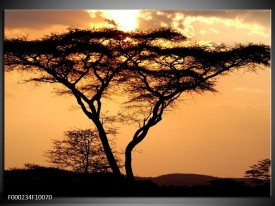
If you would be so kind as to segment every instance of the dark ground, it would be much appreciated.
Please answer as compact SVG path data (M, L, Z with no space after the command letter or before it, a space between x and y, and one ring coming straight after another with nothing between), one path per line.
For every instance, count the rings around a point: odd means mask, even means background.
M16 169L4 171L4 196L15 194L50 194L56 197L66 197L70 196L77 197L157 197L252 197L270 197L270 185L249 185L244 182L239 182L232 179L214 179L209 182L209 184L188 186L178 185L158 185L150 179L139 179L134 183L130 183L124 178L119 179L115 177L110 173L88 174L88 175L61 170L53 168L38 168L34 169Z

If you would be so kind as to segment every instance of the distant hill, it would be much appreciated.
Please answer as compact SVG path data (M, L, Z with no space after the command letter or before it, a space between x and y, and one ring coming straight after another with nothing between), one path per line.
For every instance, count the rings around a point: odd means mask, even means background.
M5 195L12 194L34 194L38 193L45 194L49 193L57 197L77 196L82 197L111 196L116 197L120 196L135 197L155 197L159 196L164 197L185 197L234 196L270 196L270 189L269 185L252 187L248 184L242 182L249 183L250 179L238 178L220 178L211 176L194 174L168 174L155 177L137 177L135 183L129 183L126 178L118 178L111 173L84 174L61 170L55 168L35 167L30 169L15 169L4 171L4 191Z
M212 176L196 174L185 174L176 173L172 174L167 174L156 177L137 177L137 180L150 180L154 182L158 185L160 186L167 185L189 186L200 185L209 185L211 181L221 179L231 179L238 182L243 182L250 185L252 184L250 179L246 178L221 178Z

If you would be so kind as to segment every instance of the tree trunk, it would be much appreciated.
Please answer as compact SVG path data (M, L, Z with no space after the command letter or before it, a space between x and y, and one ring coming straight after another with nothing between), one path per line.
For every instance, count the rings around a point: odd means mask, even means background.
M89 162L89 158L90 152L89 154L90 149L90 145L89 142L87 146L86 144L86 149L85 164L85 169L84 173L87 174L88 174Z
M113 154L110 146L108 141L106 133L103 127L100 122L100 121L96 122L95 123L95 124L98 130L99 134L99 136L101 140L103 147L105 153L110 166L112 170L115 175L121 177L122 175L119 168L115 158Z
M161 98L154 107L153 115L145 125L137 130L134 135L132 141L127 145L125 153L125 167L127 179L132 182L136 181L135 180L132 169L132 150L144 139L148 132L151 127L158 123L161 119L161 115L163 111L163 106L162 108L163 101ZM160 106L161 108L161 112L158 112L159 108Z
M134 137L131 142L127 145L125 153L125 169L127 178L130 182L134 182L135 180L133 173L132 166L132 151L136 146L137 145L143 140L148 132L148 131L150 127L146 126L146 127L141 128L135 133Z
M91 113L86 110L85 106L81 100L81 98L77 95L76 91L74 94L77 99L78 103L81 107L84 112L88 117L88 118L92 120L96 127L97 127L99 136L105 153L109 164L115 176L122 177L122 175L119 168L117 163L115 159L109 144L107 136L102 124L99 119L99 117L98 115L94 115L93 112ZM91 107L91 110L97 110L93 107Z
M134 182L135 181L132 169L132 151L135 146L133 143L133 141L132 141L127 145L125 153L125 169L127 178L130 182Z

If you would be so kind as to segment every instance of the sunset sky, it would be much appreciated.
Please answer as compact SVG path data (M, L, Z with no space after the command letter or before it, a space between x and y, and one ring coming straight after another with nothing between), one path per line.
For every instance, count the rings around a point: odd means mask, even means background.
M265 158L269 158L271 153L271 68L260 70L255 73L235 72L227 76L219 77L217 85L218 93L207 93L203 95L183 95L180 102L175 109L164 114L163 120L151 129L144 141L138 145L136 150L133 154L133 170L135 175L142 176L156 176L171 173L192 173L210 175L221 177L243 177L246 170L252 165ZM5 38L26 36L30 39L38 39L52 33L62 33L70 26L82 28L98 28L107 25L105 19L113 19L118 23L119 29L126 31L132 31L136 29L154 29L162 27L172 27L186 35L190 43L205 44L217 44L224 43L230 45L237 43L263 43L271 46L271 12L262 10L207 10L191 11L122 10L56 11L6 10L5 15ZM76 100L72 97L57 96L53 91L52 85L46 85L39 87L35 87L31 84L17 84L21 79L22 74L14 73L5 73L4 101L5 113L4 121L5 133L4 139L5 149L5 169L16 167L22 167L26 163L33 163L47 166L43 152L51 148L52 139L59 139L63 137L63 132L75 128L87 129L92 127L92 123L81 110L75 110ZM116 138L117 150L123 151L136 129L134 126L122 126Z

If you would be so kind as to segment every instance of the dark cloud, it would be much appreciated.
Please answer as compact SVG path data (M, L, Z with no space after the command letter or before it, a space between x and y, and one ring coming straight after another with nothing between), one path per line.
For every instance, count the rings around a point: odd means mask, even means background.
M265 26L269 26L270 25L270 21L271 15L270 11L264 10L205 10L207 11L202 10L200 11L185 11L185 15L195 16L212 17L216 17L226 19L233 19L237 18L241 19L244 23L253 23L260 24Z
M142 29L152 29L159 28L163 22L169 26L172 26L172 19L175 17L176 13L175 11L141 11L141 16L138 18L139 26Z
M9 29L18 28L30 28L39 29L58 24L62 25L80 27L89 27L90 23L98 23L104 21L104 14L99 11L94 13L94 18L91 18L87 11L80 10L5 10L5 27ZM255 23L260 24L266 26L270 26L270 11L264 10L200 10L196 11L190 10L164 10L160 11L154 10L144 10L140 12L146 17L151 17L150 20L139 16L139 24L141 28L155 28L159 27L163 23L167 24L168 26L172 26L172 19L174 19L177 13L181 13L184 16L194 16L211 17L226 18L233 19L238 18L245 22L250 23Z
M191 10L177 10L169 11L171 10L156 11L152 10L154 11L146 10L148 11L141 11L144 17L140 17L139 20L140 26L143 28L154 28L158 27L163 23L167 24L168 26L172 26L172 19L174 19L177 13L181 13L184 17L189 16L190 16L213 17L225 19L234 19L238 18L239 19L245 23L253 23L262 25L266 27L270 26L271 13L267 10L199 10L195 11ZM151 17L150 19L147 17Z
M80 27L88 27L91 20L89 14L85 11L56 10L25 10L21 11L17 10L7 10L4 15L5 19L5 27L10 29L19 28L29 28L40 29L57 24L62 25Z
M141 10L138 19L139 29L155 29L162 26L175 27L185 34L188 38L203 41L217 41L222 42L226 39L230 39L233 41L232 36L238 36L238 40L243 41L247 40L252 41L256 40L256 37L263 37L262 41L269 43L268 35L264 35L270 33L270 26L271 12L268 10ZM49 31L53 25L61 25L67 27L71 26L83 28L89 28L94 25L95 27L99 24L102 24L108 15L104 11L96 10L90 14L86 11L82 10L5 10L5 23L6 35L14 36L15 35L12 29L20 29L24 32L36 37L42 35L41 29L49 29L43 32L43 35L48 33L46 32L59 32L59 27L54 28L56 30ZM184 21L187 16L192 17L204 17L199 19L214 17L220 20L213 26L206 23L194 20L195 18L189 18L194 22ZM234 20L238 19L244 27L243 32L237 34L238 28L238 23L235 29L226 25L223 28L222 25L227 22L222 20ZM250 24L258 24L254 27L252 25L250 30ZM23 30L24 29L33 29L34 31ZM225 32L221 36L219 31Z
M250 11L245 11L244 13L239 15L239 17L243 18L243 21L250 23L262 24L263 26L270 27L271 25L271 11L265 10L248 10Z
M163 10L161 11L151 10L140 11L139 24L140 29L154 29L163 26L173 27L184 33L190 40L205 42L221 42L225 43L242 42L259 42L269 44L269 37L271 12L267 10L199 10L195 11L189 10ZM209 17L214 19L209 19L209 24L207 23Z

